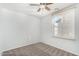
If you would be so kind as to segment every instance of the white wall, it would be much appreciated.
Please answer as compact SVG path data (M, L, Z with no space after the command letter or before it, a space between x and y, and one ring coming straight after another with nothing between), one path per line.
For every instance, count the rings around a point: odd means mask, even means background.
M2 51L6 51L7 50L16 48L30 44L35 43L39 41L40 33L40 20L37 18L33 16L25 15L24 14L15 12L4 8L0 8L0 54Z
M71 52L75 54L79 55L79 25L78 27L79 23L79 3L76 7L76 11L75 16L76 14L76 19L75 20L76 24L75 27L76 25L75 31L76 29L76 39L74 40L63 39L55 38L54 39L52 31L52 27L51 23L52 25L52 19L51 21L52 17L51 15L45 17L41 19L41 29L42 31L41 32L42 42L48 44L52 46L54 46L58 48L63 49L63 50ZM71 16L72 16L72 15L71 14Z
M54 38L51 31L52 31L51 28L52 28L51 23L52 23L51 21L51 17L50 15L43 18L40 18L40 20L37 18L33 16L27 15L23 15L25 14L15 12L4 8L0 8L0 54L3 50L4 51L11 49L12 49L23 46L34 43L40 42L40 39L42 43L43 42L52 46L54 46L67 51L74 53L79 55L79 25L78 27L79 23L79 7L78 7L79 5L77 5L76 12L76 40L72 41L74 40L68 40L64 39ZM40 37L41 34L41 39ZM41 23L40 22L41 19ZM41 26L39 25L41 24ZM40 31L41 29L41 33Z

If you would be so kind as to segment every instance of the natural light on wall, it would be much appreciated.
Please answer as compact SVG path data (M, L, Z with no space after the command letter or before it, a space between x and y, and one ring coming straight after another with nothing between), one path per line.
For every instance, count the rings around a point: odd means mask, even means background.
M75 9L73 8L70 9L66 10L62 12L55 14L52 18L53 30L52 28L53 32L54 37L55 37L69 39L75 39Z

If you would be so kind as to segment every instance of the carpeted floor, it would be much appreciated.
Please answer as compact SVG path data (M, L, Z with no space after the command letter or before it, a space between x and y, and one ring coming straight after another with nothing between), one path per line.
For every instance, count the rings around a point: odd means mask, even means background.
M52 46L46 45L48 44L40 43L35 43L37 44L33 44L26 46L14 49L8 51L4 51L2 54L2 56L77 56L73 54L62 50L54 47Z

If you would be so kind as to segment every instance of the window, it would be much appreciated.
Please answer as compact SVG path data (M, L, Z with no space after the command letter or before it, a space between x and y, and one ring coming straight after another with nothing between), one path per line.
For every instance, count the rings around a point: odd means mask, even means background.
M75 39L75 9L73 8L71 9L69 9L64 11L60 13L58 13L54 15L53 15L52 19L53 29L52 28L53 32L53 36L56 37L70 39Z

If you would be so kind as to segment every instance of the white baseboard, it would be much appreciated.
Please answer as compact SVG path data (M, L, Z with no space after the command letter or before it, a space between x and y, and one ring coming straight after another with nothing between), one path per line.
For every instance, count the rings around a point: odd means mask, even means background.
M58 47L54 45L52 45L48 43L43 42L41 42L51 46L53 46L57 48L61 49L68 52L79 56L79 53L74 52L67 50L64 49L60 47Z

